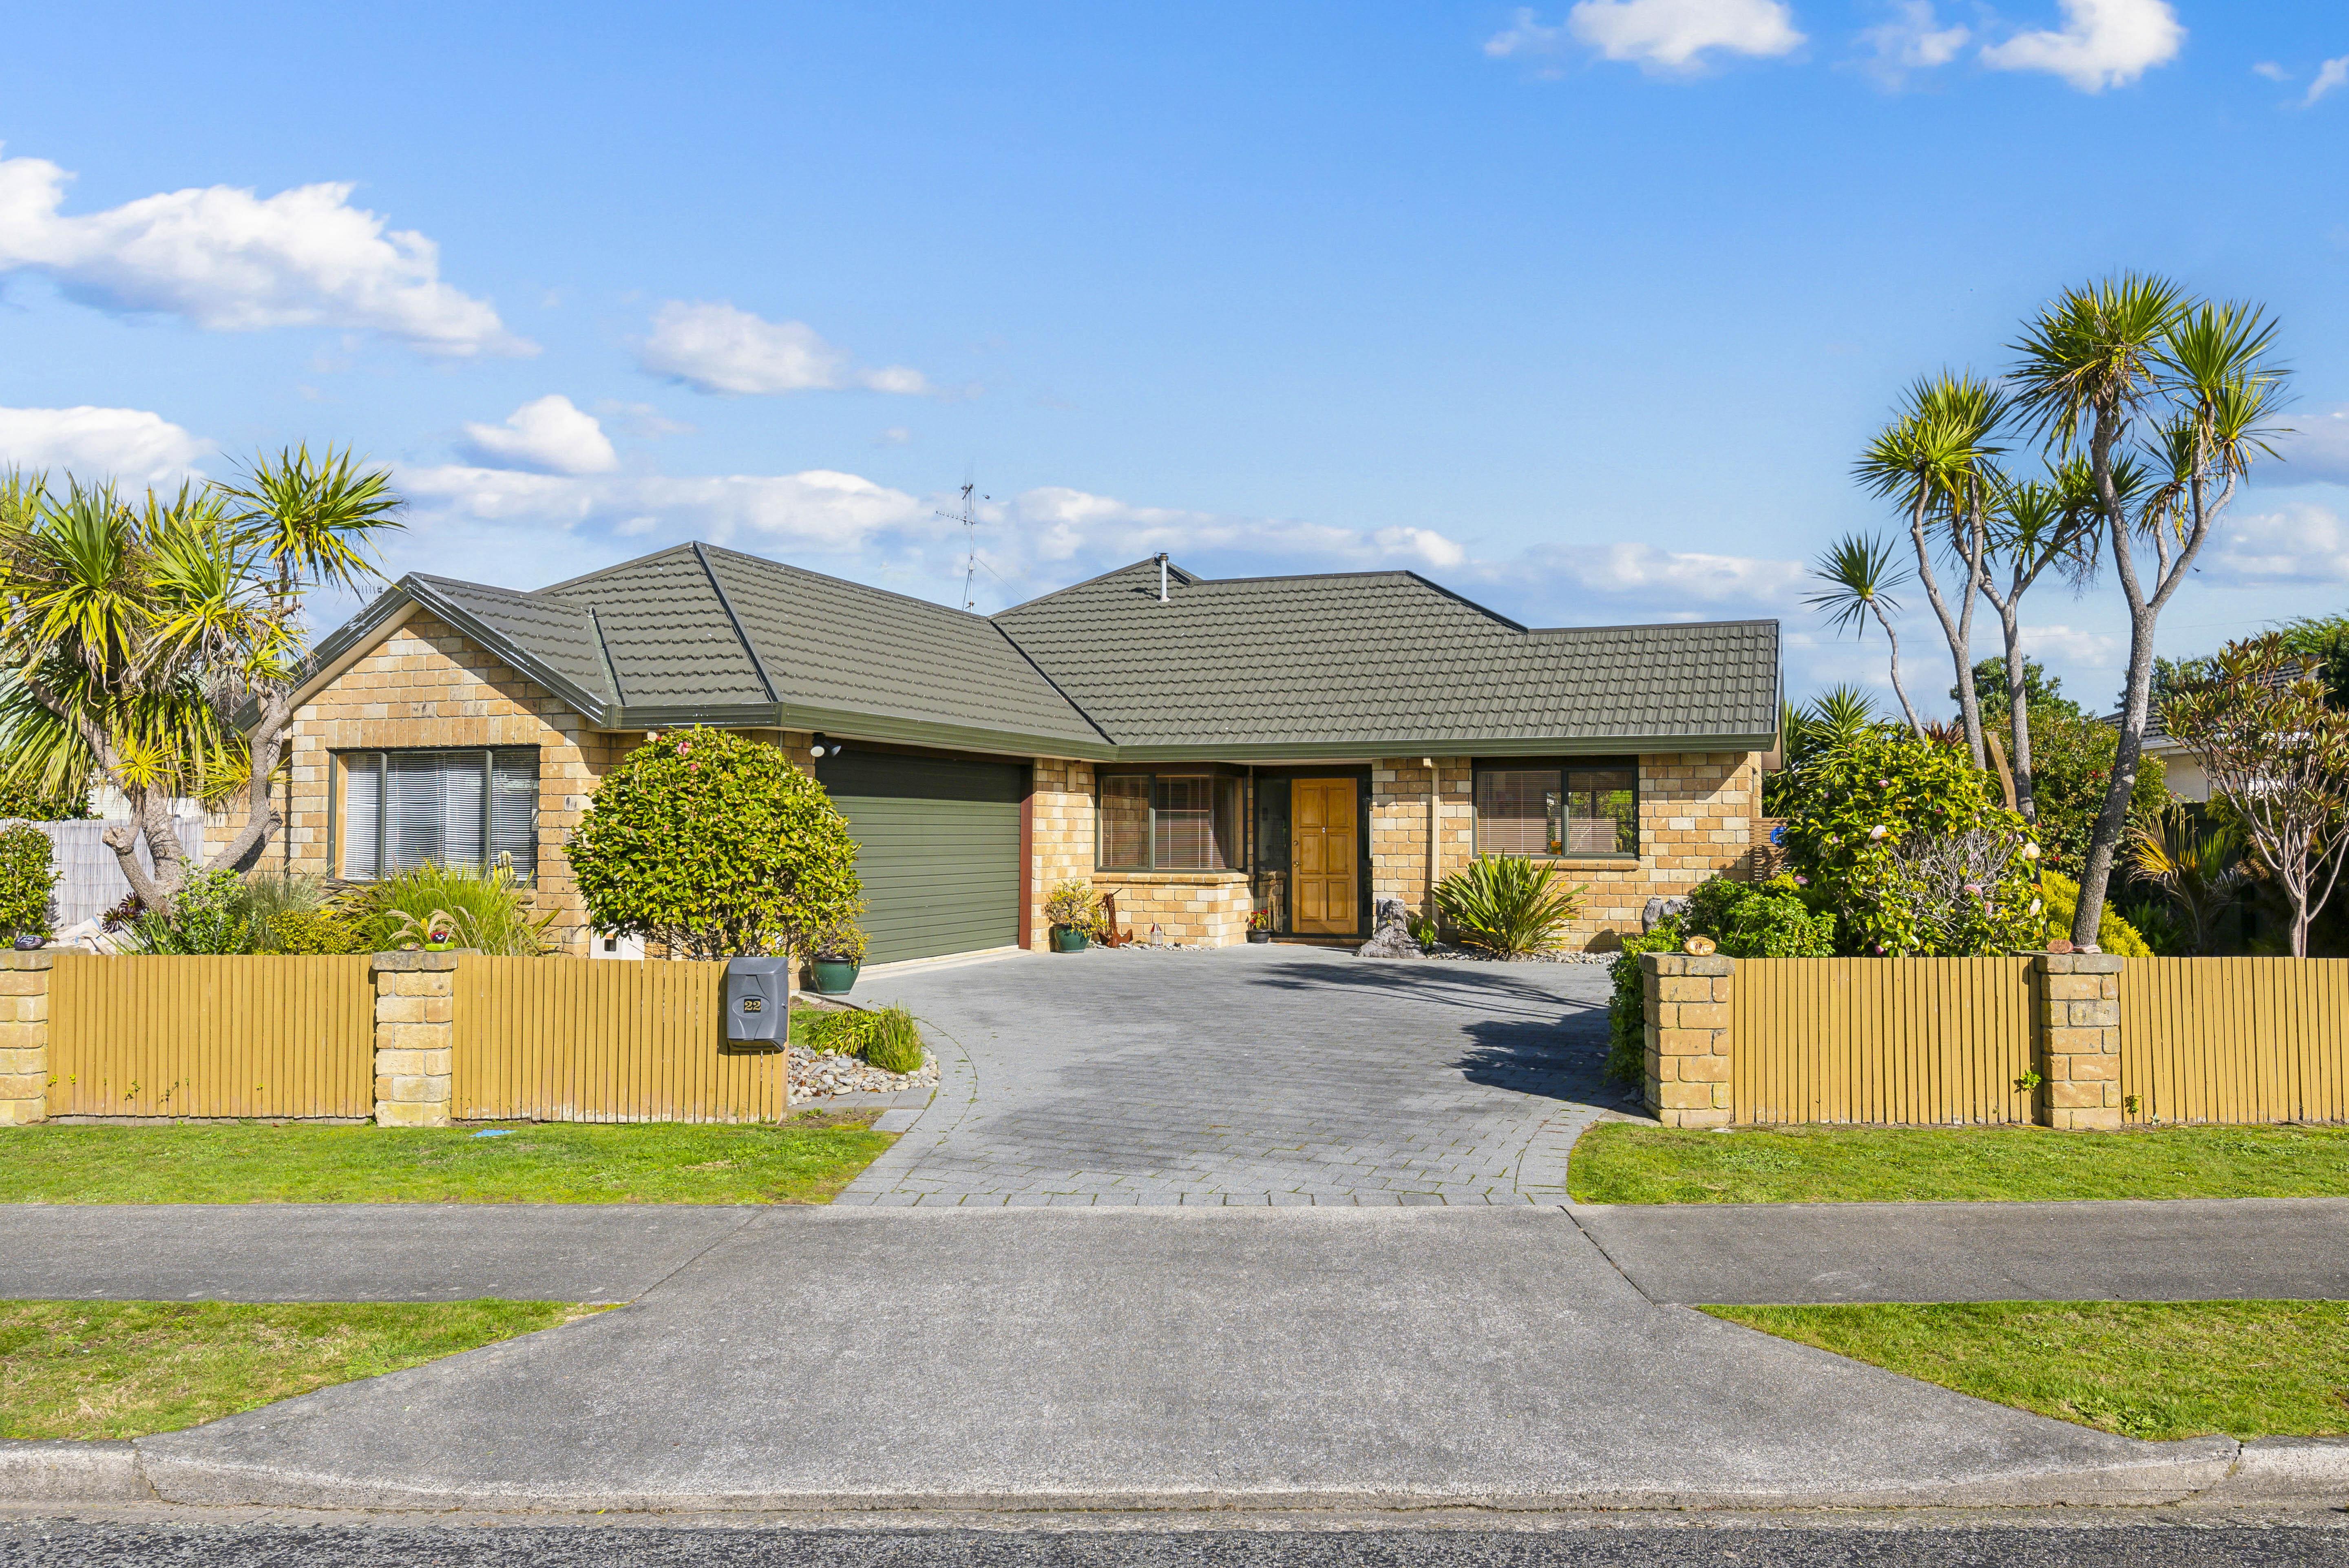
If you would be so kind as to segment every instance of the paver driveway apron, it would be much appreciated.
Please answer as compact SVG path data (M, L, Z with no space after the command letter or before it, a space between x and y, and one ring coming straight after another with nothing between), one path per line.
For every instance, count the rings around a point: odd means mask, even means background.
M1258 944L1210 951L1088 950L867 978L854 995L858 1002L905 1004L921 1020L944 1068L939 1094L895 1147L838 1199L851 1204L1338 1203L1341 1204L1563 1202L1566 1149L1585 1125L1630 1101L1602 1078L1607 980L1602 965L1361 960L1344 951Z

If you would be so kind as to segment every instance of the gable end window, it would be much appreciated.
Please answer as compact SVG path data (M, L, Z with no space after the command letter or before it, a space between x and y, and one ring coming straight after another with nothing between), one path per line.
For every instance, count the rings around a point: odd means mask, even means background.
M1117 773L1100 775L1097 816L1097 870L1235 870L1243 868L1245 850L1241 836L1241 779L1216 773Z
M341 877L370 882L425 864L483 866L509 854L517 877L526 882L533 877L540 764L536 747L460 749L413 749L342 752L336 755L343 782L340 800Z
M1515 759L1475 766L1475 847L1478 853L1547 857L1635 857L1639 854L1638 773L1634 759L1599 759L1557 762Z

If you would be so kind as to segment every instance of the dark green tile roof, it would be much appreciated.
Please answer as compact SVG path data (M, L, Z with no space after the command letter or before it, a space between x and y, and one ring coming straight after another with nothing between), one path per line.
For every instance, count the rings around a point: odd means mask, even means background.
M1102 757L1213 751L1261 758L1394 747L1596 749L1654 743L1680 749L1763 745L1776 727L1779 649L1774 621L1540 630L1526 628L1406 572L1209 581L1171 569L1169 603L1158 603L1158 566L1144 561L988 618L726 550L686 544L529 593L417 575L398 586L584 707L592 722L623 728L695 718L742 727L836 727L868 738L976 749ZM388 595L325 645L338 646L379 620Z
M1122 747L1326 745L1355 741L1685 740L1768 736L1777 722L1778 647L1775 622L1663 624L1530 631L1406 571L1218 581L1169 572L1169 603L1158 603L1158 567L1147 561L999 614L996 619L1058 686Z

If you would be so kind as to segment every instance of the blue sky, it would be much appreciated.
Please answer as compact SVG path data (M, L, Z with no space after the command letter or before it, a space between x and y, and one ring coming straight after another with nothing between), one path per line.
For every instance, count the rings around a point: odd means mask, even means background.
M1787 624L1789 690L1882 678L1882 642L1831 642L1802 603L1804 564L1838 533L1891 522L1847 478L1848 461L1909 378L1950 364L1995 371L2021 318L2064 284L2132 267L2271 306L2296 373L2290 438L2165 619L2164 651L2191 654L2275 618L2349 604L2349 13L2337 4L2216 5L2209 0L1586 0L1563 5L1021 5L37 8L14 19L17 58L104 61L103 70L15 72L0 119L0 460L142 483L224 472L263 445L343 442L396 468L412 512L386 564L528 587L694 536L952 603L962 596L962 530L936 517L968 472L983 491L978 607L988 611L1160 549L1212 575L1405 565L1535 624L1776 615ZM2112 693L2125 645L2113 593L2042 589L2025 610L2035 649L2085 698ZM1949 672L1921 614L1904 636L1912 687L1939 699Z

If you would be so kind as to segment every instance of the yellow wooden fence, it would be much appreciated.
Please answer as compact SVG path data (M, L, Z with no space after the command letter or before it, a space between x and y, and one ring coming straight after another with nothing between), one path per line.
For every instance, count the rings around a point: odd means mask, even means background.
M48 1115L364 1118L373 1113L374 986L368 956L260 957L229 956L117 957L61 952L56 958L50 984Z
M1985 958L1842 958L1746 960L1737 964L1731 1021L1733 1116L1739 1124L1823 1122L1923 1124L2029 1122L2033 1098L2014 1081L2032 1068L2033 1051L2032 960L2027 957Z
M2349 959L2299 960L2279 957L2131 959L2120 979L2122 1088L2137 1103L2127 1118L2132 1123L2335 1121L2349 1118Z
M564 958L509 958L467 954L456 967L451 1112L459 1119L730 1122L777 1119L786 1109L787 1059L781 1053L730 1049L723 1036L723 963L636 963Z

